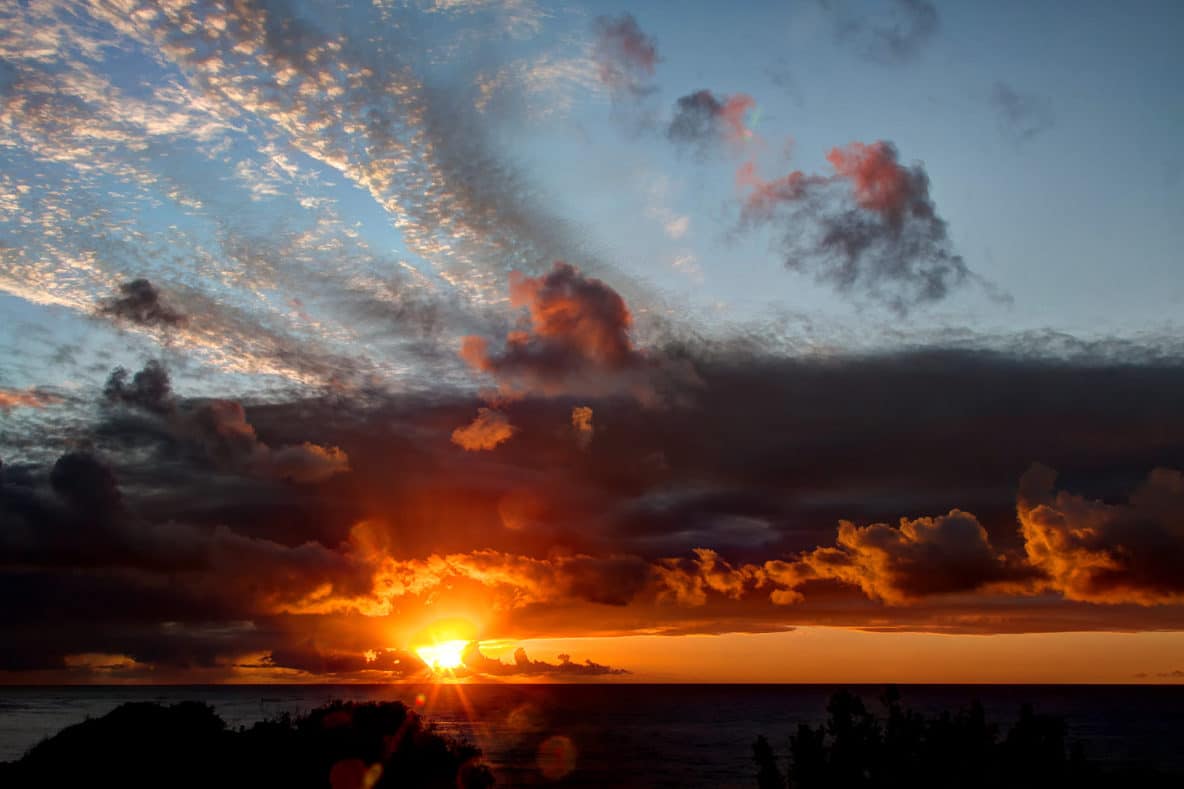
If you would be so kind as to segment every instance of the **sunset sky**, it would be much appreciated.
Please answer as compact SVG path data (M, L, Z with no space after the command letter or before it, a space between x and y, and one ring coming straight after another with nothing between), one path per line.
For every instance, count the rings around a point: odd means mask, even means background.
M1184 126L1184 6L1177 2L988 3L918 0L612 4L503 0L379 0L352 4L271 0L0 0L0 596L0 682L652 681L707 682L1184 682Z

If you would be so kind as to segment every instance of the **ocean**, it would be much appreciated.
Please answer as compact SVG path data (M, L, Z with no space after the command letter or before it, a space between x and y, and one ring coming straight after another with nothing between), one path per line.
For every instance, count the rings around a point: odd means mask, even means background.
M422 713L440 732L470 740L483 749L502 786L756 787L750 747L756 735L764 734L784 758L788 737L799 722L820 723L830 694L843 686L875 705L885 686L763 685L647 685L609 683L585 685L530 685L524 684L0 687L0 761L17 759L36 742L88 717L99 717L123 702L199 700L211 704L232 728L286 713L301 713L331 700L401 700ZM987 686L898 686L905 703L924 713L955 710L976 699L982 702L990 719L1006 726L1015 719L1022 704L1031 702L1039 712L1064 716L1071 741L1082 741L1087 757L1109 765L1136 764L1184 773L1184 686ZM557 742L558 737L575 768L559 782L548 781L539 770L539 747Z

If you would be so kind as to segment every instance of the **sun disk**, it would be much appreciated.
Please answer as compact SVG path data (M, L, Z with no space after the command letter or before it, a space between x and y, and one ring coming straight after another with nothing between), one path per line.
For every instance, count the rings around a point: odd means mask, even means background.
M463 665L463 654L468 642L463 640L451 640L430 645L426 645L416 648L416 652L425 664L436 670L444 669L451 670L458 668Z

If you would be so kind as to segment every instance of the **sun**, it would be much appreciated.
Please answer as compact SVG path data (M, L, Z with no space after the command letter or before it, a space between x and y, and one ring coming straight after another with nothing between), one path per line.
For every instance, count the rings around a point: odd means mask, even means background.
M415 651L424 662L434 670L453 670L462 666L464 651L469 642L462 640L451 640L418 647Z

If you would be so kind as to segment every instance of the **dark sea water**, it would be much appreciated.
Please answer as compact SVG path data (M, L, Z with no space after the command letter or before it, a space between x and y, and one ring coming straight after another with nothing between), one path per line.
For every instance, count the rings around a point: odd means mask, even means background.
M482 747L502 786L755 787L750 745L757 734L765 734L784 757L787 738L799 722L821 722L829 696L840 686L802 685L503 685L492 685L60 687L0 687L0 761L16 759L30 746L68 725L102 715L124 702L198 700L210 703L231 726L242 726L287 712L300 713L331 700L401 700L420 712L442 732L467 739ZM1082 740L1088 757L1114 766L1131 763L1184 773L1184 686L900 686L904 702L924 713L954 710L977 698L984 704L989 718L1006 725L1014 721L1023 702L1067 719L1070 740ZM574 758L574 770L558 782L545 780L539 768L539 748L546 742ZM875 709L884 686L843 686L862 695Z

